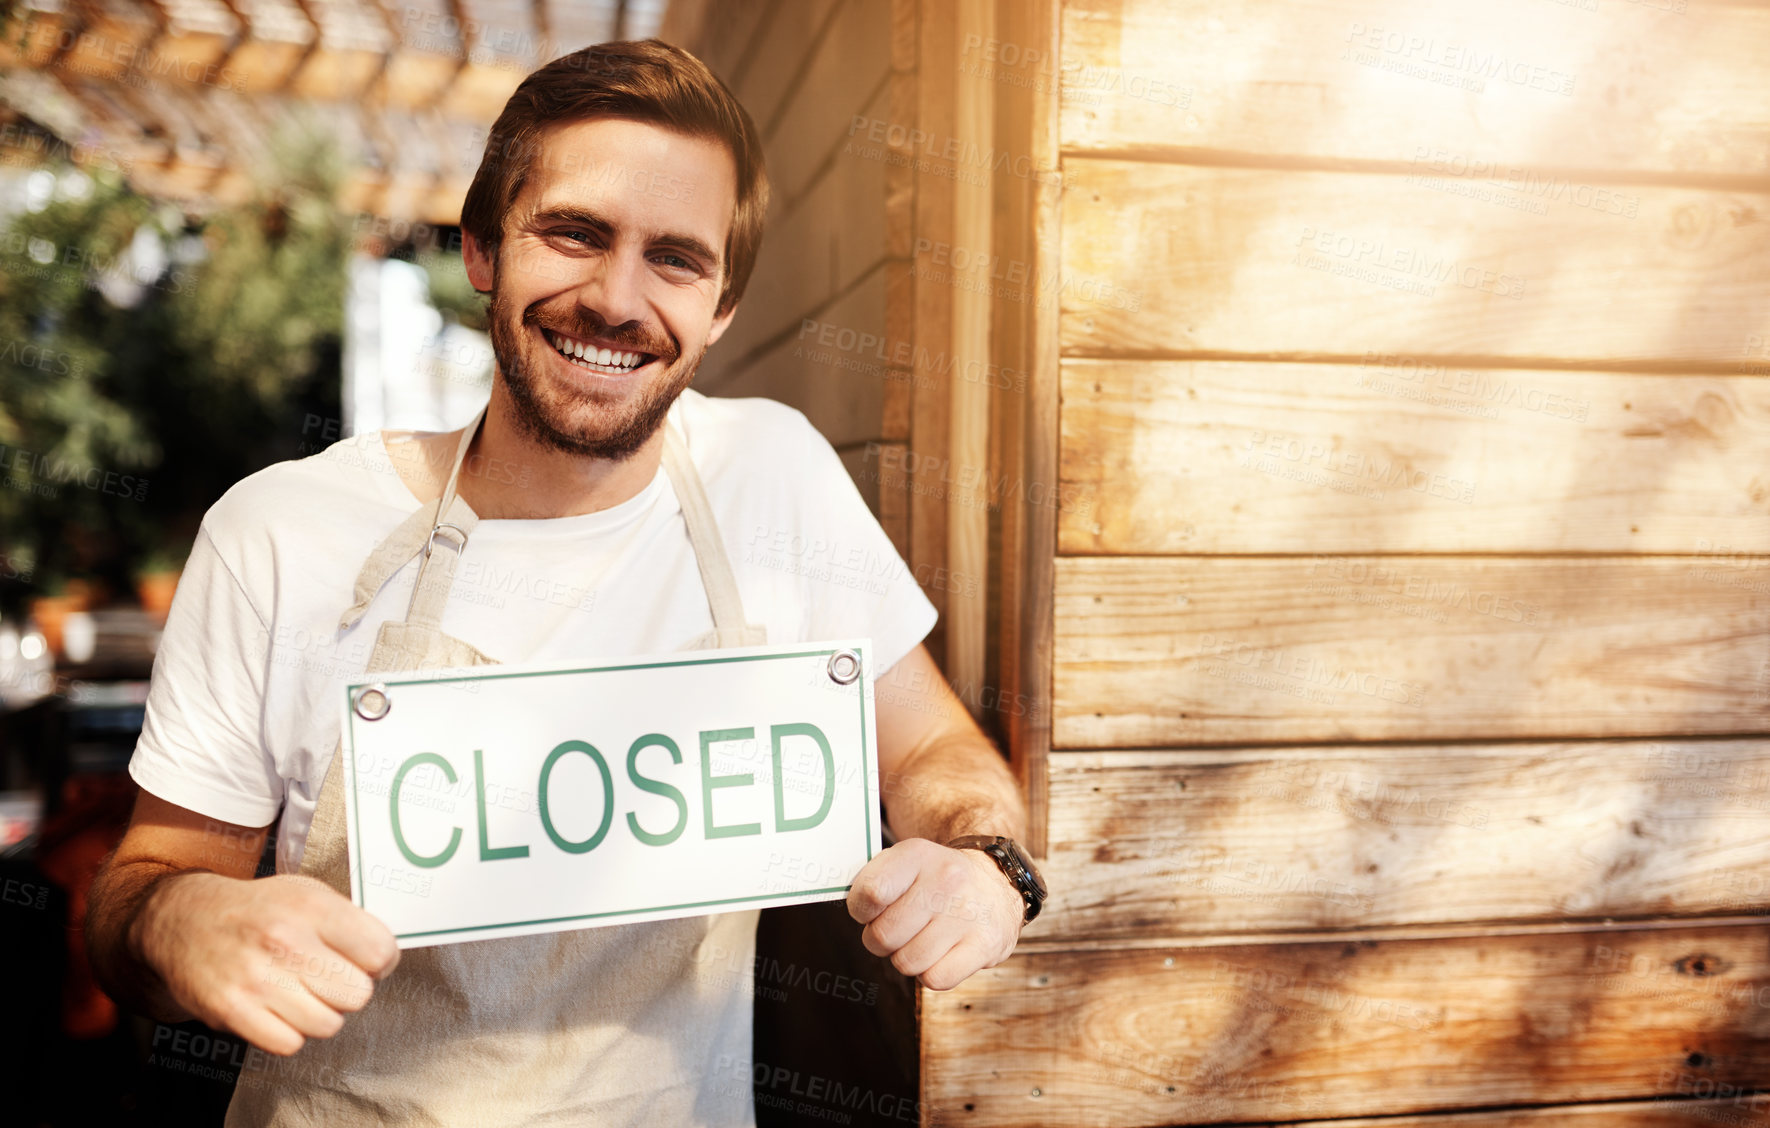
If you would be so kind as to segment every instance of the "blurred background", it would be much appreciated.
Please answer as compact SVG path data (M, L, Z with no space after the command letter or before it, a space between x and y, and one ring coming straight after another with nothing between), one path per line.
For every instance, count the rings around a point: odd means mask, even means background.
M533 66L593 41L658 34L699 54L730 84L763 131L775 196L745 304L696 381L710 395L770 395L802 409L827 437L942 616L929 648L1023 782L1052 901L1011 960L946 993L921 991L860 949L839 904L764 913L754 971L759 1123L1018 1125L1329 1124L1344 1128L1661 1128L1770 1119L1770 6L1759 0L319 0L0 0L0 945L13 976L8 1123L218 1122L244 1048L235 1040L119 1015L86 976L78 931L86 883L128 816L132 748L159 625L200 516L240 476L374 427L453 429L490 389L482 309L459 268L457 210L497 110Z

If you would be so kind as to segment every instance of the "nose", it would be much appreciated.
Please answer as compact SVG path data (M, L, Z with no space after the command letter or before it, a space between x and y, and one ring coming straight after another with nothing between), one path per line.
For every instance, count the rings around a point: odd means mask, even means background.
M577 301L581 307L596 312L609 327L645 320L645 289L648 268L642 249L617 245L604 254L596 256L588 267L588 275L577 291Z

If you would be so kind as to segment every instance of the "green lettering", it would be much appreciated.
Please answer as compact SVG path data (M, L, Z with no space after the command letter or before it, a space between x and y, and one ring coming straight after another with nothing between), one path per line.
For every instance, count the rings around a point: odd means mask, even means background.
M541 769L538 788L540 814L545 832L562 851L574 854L586 853L595 848L605 836L611 824L614 801L611 772L599 751L589 744L581 741L567 741L559 744L549 753ZM550 816L549 796L550 776L557 761L569 752L582 752L593 760L602 778L605 800L604 811L599 827L589 838L581 842L570 842L558 833Z
M479 845L479 856L481 861L486 861L526 857L530 852L526 845L495 848L489 846L486 806L483 777L483 751L476 748L474 752L475 786L478 815Z
M432 763L438 766L449 783L453 784L457 778L450 764L437 753L420 753L407 759L396 772L390 790L390 803L392 830L397 846L406 859L415 866L431 868L444 864L454 855L462 836L461 828L454 827L448 845L437 855L423 856L416 853L408 846L401 829L399 794L406 774L414 767L424 763Z
M814 828L822 822L832 807L835 770L832 749L825 735L816 726L809 723L792 723L771 726L774 801L777 832L783 832ZM808 736L816 742L821 752L824 771L824 788L821 805L814 815L791 819L785 818L785 807L781 748L784 736Z
M712 801L712 794L715 789L753 784L753 775L748 773L719 776L711 775L710 748L713 743L754 739L754 728L733 729L702 731L699 735L703 790L705 836L707 839L761 834L761 823L740 824L724 827L715 826Z
M634 812L629 812L626 817L631 831L638 840L648 845L663 846L674 842L685 830L688 819L688 808L685 798L679 790L672 785L640 776L637 763L638 754L643 748L659 746L667 749L674 764L679 764L683 761L678 745L668 736L654 733L641 736L631 745L627 759L627 772L633 783L643 791L672 799L678 809L678 819L673 829L661 834L654 834L641 828Z

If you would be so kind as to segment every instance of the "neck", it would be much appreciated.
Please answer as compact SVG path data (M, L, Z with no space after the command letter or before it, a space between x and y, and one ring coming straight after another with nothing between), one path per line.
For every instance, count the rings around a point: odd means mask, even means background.
M496 381L485 419L468 452L457 485L458 492L481 519L531 519L576 516L610 508L638 495L653 479L661 462L664 437L662 426L629 460L617 461L567 452L535 439L517 424L514 407L501 379Z

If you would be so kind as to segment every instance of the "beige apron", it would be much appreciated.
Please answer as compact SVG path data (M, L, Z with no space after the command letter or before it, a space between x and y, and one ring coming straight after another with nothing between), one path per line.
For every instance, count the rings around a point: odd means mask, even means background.
M390 1124L471 1126L562 1124L753 1125L749 1063L755 909L721 914L411 949L334 1039L312 1039L292 1058L253 1053L241 1071L226 1123L233 1126ZM397 527L365 561L340 629L357 624L382 586L417 554L423 553L406 620L382 624L365 673L498 663L439 627L457 563L479 518L456 493L461 467L484 412L463 432L443 494ZM732 569L698 475L674 426L667 423L663 464L679 500L715 626L686 649L764 644L766 628L747 624ZM345 896L350 894L339 748L322 785L299 872L318 878Z

